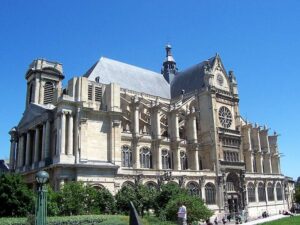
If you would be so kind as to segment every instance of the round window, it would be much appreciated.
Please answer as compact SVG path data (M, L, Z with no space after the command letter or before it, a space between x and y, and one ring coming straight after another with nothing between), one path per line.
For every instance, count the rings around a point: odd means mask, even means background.
M227 107L222 106L219 110L219 118L221 125L225 128L229 128L231 126L232 122L232 115L230 111Z

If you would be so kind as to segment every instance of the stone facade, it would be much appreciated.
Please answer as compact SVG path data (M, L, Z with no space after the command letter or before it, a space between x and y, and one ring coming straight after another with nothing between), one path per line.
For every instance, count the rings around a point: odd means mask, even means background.
M37 171L43 169L50 173L50 183L58 190L66 181L82 181L97 187L106 187L115 195L123 185L133 185L140 183L159 188L162 183L174 182L196 194L201 196L208 206L221 216L225 213L239 212L244 209L248 212L250 217L256 217L266 210L272 215L291 206L292 183L281 173L280 162L276 133L270 135L267 127L247 122L239 114L239 98L236 78L233 72L226 72L219 55L179 73L171 51L171 46L167 46L167 56L163 64L162 75L136 67L112 60L101 58L84 76L74 77L68 81L67 87L62 88L63 72L61 64L40 59L33 61L26 74L27 85L26 108L20 123L10 131L11 137L11 155L10 160L11 170L22 173L28 183L34 184L34 177Z

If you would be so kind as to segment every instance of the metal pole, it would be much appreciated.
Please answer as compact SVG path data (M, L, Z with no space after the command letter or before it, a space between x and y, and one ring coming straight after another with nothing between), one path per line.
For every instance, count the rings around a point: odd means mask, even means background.
M46 225L47 209L47 190L45 190L45 185L41 184L40 183L38 190L38 195L37 199L36 208L35 213L36 211L36 216L35 225Z

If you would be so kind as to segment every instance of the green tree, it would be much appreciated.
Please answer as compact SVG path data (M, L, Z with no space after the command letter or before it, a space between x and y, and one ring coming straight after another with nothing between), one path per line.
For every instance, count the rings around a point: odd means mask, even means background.
M177 196L181 194L187 194L187 191L184 189L180 188L177 184L173 183L167 183L169 184L162 185L161 190L158 194L155 201L156 202L155 207L155 211L157 216L159 216L162 210L165 209L166 205L168 204L169 200L173 199Z
M64 215L78 215L85 214L86 206L86 195L85 188L82 182L69 182L65 184L64 185L59 194L59 200L58 200L60 208L60 213Z
M56 216L60 214L59 204L60 194L61 193L57 192L53 191L53 190L50 185L47 185L47 212L48 216Z
M30 190L24 182L22 178L19 174L8 173L0 175L0 216L24 216L29 213L34 213L34 195L32 190Z
M179 207L181 203L185 205L187 209L187 222L190 223L198 221L207 219L213 215L213 212L207 208L207 207L199 197L193 196L190 195L185 193L186 194L181 194L176 196L175 198L170 200L167 204L165 210L166 219L174 221L178 220L177 219L177 214Z
M101 188L103 189L97 190L96 200L97 204L96 204L99 209L101 213L109 213L111 214L116 212L116 202L114 196L105 188Z
M116 206L119 213L126 214L126 215L129 214L130 206L129 208L129 203L131 200L136 207L137 205L137 199L135 191L136 190L132 187L125 186L121 188L121 189L116 195L115 197L116 201Z
M141 216L144 216L144 211L147 210L147 212L150 208L154 208L156 206L156 202L155 200L157 196L157 190L154 188L149 188L144 185L138 185L136 188L136 207L138 211Z

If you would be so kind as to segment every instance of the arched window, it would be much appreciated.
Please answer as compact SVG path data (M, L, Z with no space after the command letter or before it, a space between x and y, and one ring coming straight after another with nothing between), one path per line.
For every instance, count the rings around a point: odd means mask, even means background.
M148 147L144 147L140 149L140 167L143 168L152 168L152 155L150 149Z
M122 185L122 187L126 187L125 186L130 188L134 188L135 186L133 182L129 181L125 181Z
M29 94L28 99L28 103L34 102L34 98L33 95L34 97L33 93L34 89L33 91L33 83L31 83L29 87Z
M122 166L125 167L132 167L132 152L129 146L122 146Z
M149 181L151 182L147 182L145 185L148 189L153 190L157 190L158 188L157 184L153 182Z
M172 166L171 161L171 157L170 153L167 149L163 149L161 152L161 158L162 168L165 169L170 169L172 168L171 164Z
M266 201L266 197L265 188L263 183L259 183L258 188L258 197L260 202Z
M274 201L274 188L272 184L270 182L267 187L268 199L268 201Z
M48 82L45 83L44 88L44 104L51 104L53 100L54 90L54 88L53 83L48 81Z
M281 183L277 183L276 188L276 192L277 200L280 200L278 201L283 200L282 193L282 188L280 184Z
M212 204L216 204L216 200L215 197L216 193L214 184L210 183L207 183L205 186L205 192L206 204L210 205Z
M200 196L200 192L198 184L194 182L191 182L187 184L187 189L190 195L195 196Z
M188 169L188 165L187 156L185 152L183 151L181 151L180 154L180 160L181 170L186 170Z
M251 202L255 202L256 200L255 191L255 187L253 183L249 183L247 187L248 197L248 201Z

